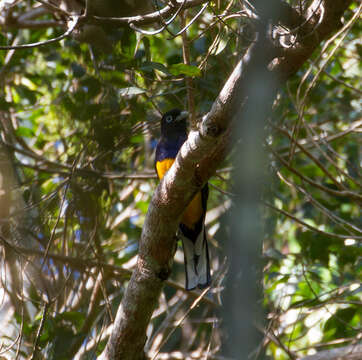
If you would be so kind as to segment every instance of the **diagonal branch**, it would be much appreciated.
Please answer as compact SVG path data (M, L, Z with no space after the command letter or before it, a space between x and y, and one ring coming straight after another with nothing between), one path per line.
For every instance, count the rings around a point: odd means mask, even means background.
M300 360L356 360L361 359L362 355L362 344L358 344L354 345L351 345L334 349L326 350L318 352L316 354L300 358Z
M166 17L170 16L176 11L178 11L176 7L167 5L160 10L148 14L126 17L108 17L92 16L91 20L100 23L109 23L111 22L117 24L126 24L141 25L149 24L160 21ZM182 3L182 8L185 9L195 7L208 1L209 0L187 0Z
M165 176L157 188L149 206L143 229L139 250L139 255L136 268L132 275L127 291L118 310L112 333L106 348L99 359L144 359L141 355L146 339L146 329L164 283L170 273L176 244L175 234L182 213L194 194L198 191L218 165L222 159L210 166L208 173L200 173L198 164L205 158L205 154L212 153L214 149L222 145L232 118L231 113L232 109L229 103L236 98L240 99L245 88L241 87L242 74L240 62L230 77L219 96L215 107L203 120L200 130L191 131L187 140L181 149L174 164ZM245 74L253 58L251 53L260 51L255 45L244 61ZM220 112L224 107L229 111ZM129 343L133 343L130 349Z
M306 11L305 19L308 19L299 30L299 33L303 34L294 46L284 50L282 56L275 60L273 64L273 70L278 72L284 81L289 78L298 71L303 64L307 61L323 40L327 38L336 30L342 26L341 18L343 14L348 8L352 2L352 0L323 0L325 1L314 0L310 7Z
M324 0L323 5L326 10L313 41L302 41L296 49L284 52L282 58L276 58L271 72L268 66L277 53L265 37L260 35L244 57L236 66L209 112L203 119L198 130L191 131L187 140L181 149L174 164L158 186L151 201L143 228L140 244L138 261L121 304L118 309L112 332L106 347L99 359L145 360L143 350L146 340L146 330L153 311L157 304L162 287L170 272L176 245L175 233L182 213L193 196L203 185L217 168L225 156L230 132L230 126L240 108L250 106L260 94L253 88L251 80L256 70L260 71L259 76L268 78L277 75L283 82L296 72L323 40L340 26L339 19L352 1ZM276 89L272 89L271 94L275 94ZM310 21L315 21L313 16Z

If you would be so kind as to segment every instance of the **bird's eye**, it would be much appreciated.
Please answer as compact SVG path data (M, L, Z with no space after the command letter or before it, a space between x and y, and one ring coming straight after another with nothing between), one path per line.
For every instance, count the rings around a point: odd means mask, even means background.
M172 122L173 118L170 114L169 116L167 116L165 120L166 120L167 124L168 123Z

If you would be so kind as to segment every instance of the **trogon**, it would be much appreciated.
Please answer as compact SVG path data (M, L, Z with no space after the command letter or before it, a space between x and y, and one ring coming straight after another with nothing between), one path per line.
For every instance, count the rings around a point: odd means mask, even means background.
M184 256L186 280L186 289L191 290L197 287L204 288L210 284L211 279L208 247L204 224L208 197L208 185L206 184L194 197L189 204L183 214L179 227L178 236L182 241ZM187 138L187 112L174 109L162 115L161 124L161 135L156 148L155 165L157 173L159 179L162 179L173 163L180 148Z

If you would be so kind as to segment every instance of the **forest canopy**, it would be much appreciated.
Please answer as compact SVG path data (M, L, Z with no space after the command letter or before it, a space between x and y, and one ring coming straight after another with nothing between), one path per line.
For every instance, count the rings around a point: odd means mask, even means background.
M251 359L361 359L361 205L360 148L362 123L361 114L361 6L358 1L327 0L219 1L186 0L155 1L7 0L0 3L0 280L0 358L14 359L223 359L228 323L224 296L231 288L228 277L250 287L255 273L232 274L233 264L250 260L264 295L256 301L265 320L245 320L244 326L259 335ZM178 221L189 200L208 181L210 190L205 224L209 241L212 285L203 291L185 291L182 247L175 238ZM154 166L155 147L160 136L160 117L173 107L189 111L190 136L169 176L159 185ZM244 219L241 210L250 199L257 231L249 240L252 252L239 257L237 243L248 241L246 233L235 236L235 220ZM235 323L244 321L229 309ZM252 313L245 302L240 311Z

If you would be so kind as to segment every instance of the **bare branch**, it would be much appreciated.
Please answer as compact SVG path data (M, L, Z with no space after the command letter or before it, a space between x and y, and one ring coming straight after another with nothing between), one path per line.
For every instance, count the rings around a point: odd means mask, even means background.
M322 3L322 7L319 8L314 17L309 20L301 31L307 31L307 29L314 28L315 24L319 21L320 17L323 16L320 25L310 36L301 38L301 40L292 47L284 50L282 56L275 60L273 64L273 70L277 71L280 76L285 80L295 73L312 54L322 41L326 39L337 29L341 27L341 15L349 6L352 2L352 0L324 0ZM314 0L306 14L306 19L308 19L310 12L314 12L319 0Z
M187 76L186 75L185 79L187 94L187 101L188 109L190 116L189 116L192 130L196 128L195 107L195 98L193 81L191 77ZM188 36L185 30L182 34L182 40L183 58L185 65L190 65L191 62L190 57L190 50ZM184 29L186 25L187 10L181 14L181 24Z
M33 352L30 358L30 360L33 360L38 358L39 348L38 350L38 345L43 329L46 320L49 304L45 302L43 306L41 319L39 325L34 343L33 348Z
M198 13L192 18L188 24L184 23L183 26L183 28L177 33L173 36L177 36L184 33L197 19L204 11L207 7L209 3L208 1L207 3L205 3Z
M300 358L299 360L358 360L362 358L362 344L358 344L354 345L351 345L334 349L317 352L316 354Z
M261 35L258 42L252 46L241 62L238 63L213 105L211 110L203 119L198 131L191 131L187 140L181 149L174 164L158 186L150 204L143 228L139 251L137 266L133 273L125 295L118 310L112 333L105 349L99 359L135 359L136 353L139 359L143 358L142 352L146 339L145 331L165 280L169 274L175 247L175 234L182 211L194 195L215 170L224 155L215 162L215 157L204 157L219 147L226 149L224 143L227 136L229 126L240 105L250 100L249 93L247 88L250 84L248 78L250 69L256 62L266 70L269 63L275 53L267 51ZM345 0L342 7L341 3L332 14L327 12L317 31L325 33L321 39L327 36L338 27L339 22L334 21L337 13L339 18L348 5ZM316 41L308 47L308 55L292 70L283 68L284 63L288 63L289 59L285 56L272 71L286 71L285 80L300 67L320 42ZM150 16L146 18L139 17L137 21L151 20ZM328 15L333 17L333 26L330 26ZM128 346L132 342L132 349Z
M291 166L288 162L281 157L274 149L270 148L271 151L276 158L287 168L293 173L309 184L331 195L343 197L346 196L360 201L362 200L362 196L358 193L346 190L340 191L334 190L327 187L319 183L304 175Z
M119 280L129 280L132 273L132 271L128 269L119 266L113 265L93 259L85 259L51 253L47 253L47 258L52 260L57 263L65 264L69 265L72 269L87 272L95 268L97 272L102 270L107 273L109 277ZM7 240L0 235L0 241L4 246L9 248L15 252L19 256L24 257L25 260L29 260L25 255L44 257L45 253L41 250L31 249L10 244ZM195 291L186 291L182 285L170 280L166 280L165 284L177 290L182 292L191 298L195 299L200 295ZM202 301L215 308L219 306L218 304L208 298L203 298Z
M174 10L173 6L168 5L160 10L149 14L129 17L120 17L122 18L114 17L105 17L93 16L92 19L96 21L101 23L106 22L106 23L113 22L119 24L124 24L143 25L153 23L159 21L163 18L170 16ZM209 0L187 0L182 7L185 9L197 6L204 3Z
M283 210L278 208L273 205L266 202L264 202L265 205L274 210L295 221L305 227L313 231L314 232L321 234L327 237L330 237L339 239L344 240L353 237L357 239L362 240L362 236L348 235L342 235L328 232L317 229L319 228L314 227L303 221L299 219L293 215Z
M80 18L79 16L75 17L72 17L72 19L69 23L69 27L65 33L55 38L44 41L28 44L9 46L0 46L0 50L22 49L28 48L32 48L45 45L52 43L57 42L69 36L74 30L78 24L78 22Z

